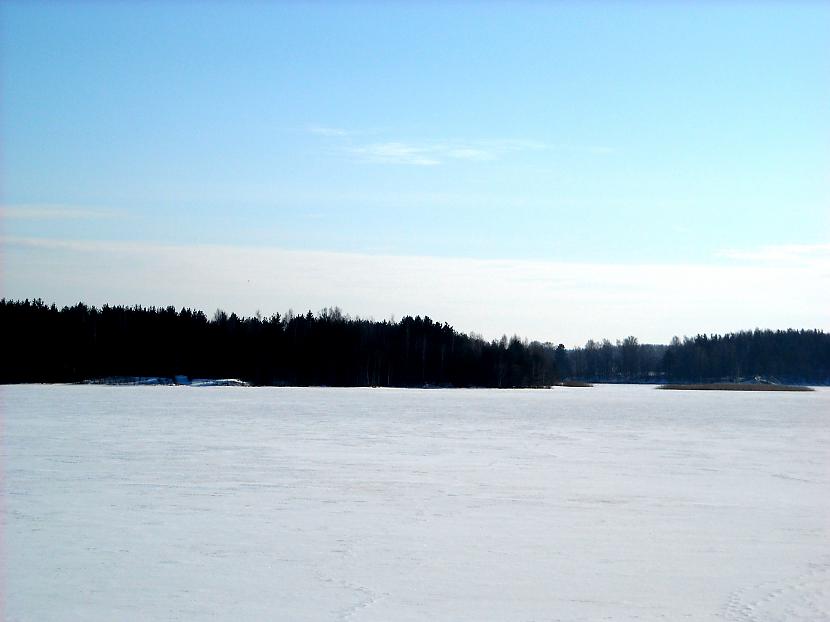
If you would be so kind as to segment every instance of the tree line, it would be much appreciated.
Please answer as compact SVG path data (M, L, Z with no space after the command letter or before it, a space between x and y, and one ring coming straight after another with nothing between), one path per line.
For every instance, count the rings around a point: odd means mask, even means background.
M218 311L210 319L201 311L175 307L109 306L98 308L81 303L60 308L37 300L14 301L4 299L0 301L0 337L5 355L0 358L0 383L33 382L73 382L110 377L141 377L238 378L256 385L511 387L546 387L566 378L594 382L685 382L730 381L762 376L790 383L830 384L830 335L818 330L759 330L673 339L669 345L641 344L633 335L615 343L589 340L585 346L568 350L564 346L506 337L491 341L457 331L451 326L420 316L380 321L349 317L335 307L314 313L245 317Z
M568 350L567 365L560 365L564 375L589 381L620 382L729 382L747 380L757 377L793 384L830 384L830 335L818 330L756 330L719 335L700 334L693 337L673 338L669 345L640 344L636 338L631 336L614 344L607 340L599 342L589 340L584 347Z
M399 321L376 321L346 316L337 307L316 313L244 317L217 311L211 319L199 310L133 306L89 306L82 303L61 308L38 301L0 301L0 332L5 351L0 368L0 382L75 382L106 377L143 377L238 378L256 385L519 387L549 386L559 379L552 346L513 338L489 341L459 332L428 317L405 317Z

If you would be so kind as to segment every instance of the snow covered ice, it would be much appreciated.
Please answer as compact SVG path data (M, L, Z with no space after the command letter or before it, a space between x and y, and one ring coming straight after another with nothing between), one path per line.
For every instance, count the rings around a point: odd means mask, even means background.
M4 571L3 614L7 620L281 620L300 621L517 620L826 621L830 610L830 390L802 393L669 392L646 386L603 386L543 391L251 388L60 386L6 386L1 388L3 473L2 522Z

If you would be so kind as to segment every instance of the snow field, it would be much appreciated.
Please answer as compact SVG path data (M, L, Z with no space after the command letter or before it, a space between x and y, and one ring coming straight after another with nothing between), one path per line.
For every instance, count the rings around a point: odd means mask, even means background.
M785 393L669 392L646 386L604 386L530 391L357 389L130 387L29 385L1 387L3 474L2 525L5 556L4 612L7 620L442 620L632 620L817 621L830 619L830 391Z

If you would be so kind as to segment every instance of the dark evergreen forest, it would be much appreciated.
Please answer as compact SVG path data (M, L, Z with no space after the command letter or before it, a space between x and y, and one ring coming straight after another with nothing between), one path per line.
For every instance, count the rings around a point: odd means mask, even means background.
M682 339L675 337L669 345L639 344L635 337L629 337L612 345L607 339L601 342L589 341L584 347L568 350L568 366L562 370L564 375L589 381L606 382L729 382L750 380L759 377L778 382L794 384L830 384L830 335L818 330L756 330L721 335L699 335Z
M428 317L406 317L397 322L367 320L345 316L336 307L313 314L241 318L218 310L211 320L202 312L188 309L106 306L100 309L80 303L71 307L48 306L40 300L17 302L0 300L0 331L4 346L0 382L73 382L112 376L187 376L191 378L238 378L257 385L520 387L548 386L558 379L552 348L514 338L491 342L456 332L451 326L434 322Z
M0 306L0 338L4 347L0 365L0 382L74 382L109 377L143 377L238 378L257 385L517 387L549 386L565 378L601 382L695 382L744 380L760 376L788 383L830 384L830 335L818 330L748 331L725 335L705 335L673 340L670 345L641 344L632 336L616 343L589 341L584 347L566 350L564 346L505 337L492 341L458 332L453 327L420 316L385 322L349 317L336 308L300 315L242 317L218 311L210 319L201 311L160 307L90 306L83 304L60 308L40 301L1 301Z

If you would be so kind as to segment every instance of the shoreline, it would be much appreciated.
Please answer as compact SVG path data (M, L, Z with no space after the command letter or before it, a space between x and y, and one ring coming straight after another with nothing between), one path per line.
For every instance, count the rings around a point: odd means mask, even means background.
M666 384L656 387L662 390L705 390L728 391L788 391L797 392L814 391L813 387L801 385L750 384L731 383L702 383L698 384Z

